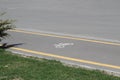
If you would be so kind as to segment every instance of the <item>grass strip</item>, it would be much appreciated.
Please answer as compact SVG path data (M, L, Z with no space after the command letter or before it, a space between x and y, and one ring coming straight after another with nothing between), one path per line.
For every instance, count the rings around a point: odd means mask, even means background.
M19 55L13 54L10 52L0 49L0 80L120 80L120 77L112 76L114 75L109 75L104 72L103 72L96 70L90 70L82 68L77 68L63 65L61 62L54 60L50 60L38 58L32 57L24 57Z

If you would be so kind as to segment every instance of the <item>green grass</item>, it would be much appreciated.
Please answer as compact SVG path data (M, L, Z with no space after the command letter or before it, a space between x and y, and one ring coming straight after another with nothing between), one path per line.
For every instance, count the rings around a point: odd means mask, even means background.
M11 54L10 52L2 50L0 50L0 80L120 80L120 77L116 77L111 75L108 75L103 72L101 72L97 70L89 70L81 68L77 68L66 66L64 66L61 62L53 60L42 59L38 58L23 57L19 55Z

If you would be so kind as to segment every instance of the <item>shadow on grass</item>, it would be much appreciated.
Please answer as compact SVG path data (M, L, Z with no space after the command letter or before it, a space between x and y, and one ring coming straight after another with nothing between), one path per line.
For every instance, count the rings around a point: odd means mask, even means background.
M24 43L12 44L8 45L7 43L3 43L0 47L0 49L7 49L13 47L20 46L18 45L23 45Z

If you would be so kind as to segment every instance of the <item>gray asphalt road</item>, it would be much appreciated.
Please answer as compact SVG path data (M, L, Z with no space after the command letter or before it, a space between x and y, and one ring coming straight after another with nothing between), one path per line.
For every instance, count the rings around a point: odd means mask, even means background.
M16 47L26 49L29 51L21 51L13 49L13 51L22 52L22 53L26 53L39 56L40 57L50 58L60 60L65 62L70 63L81 65L83 65L99 69L103 69L113 71L118 72L120 73L120 61L120 45L100 44L102 43L91 42L82 40L77 40L69 39L61 37L57 38L58 37L51 37L47 35L41 35L29 33L30 34L18 32L10 32L12 36L8 39L4 40L3 43L8 42L6 43L12 44L21 43L25 43ZM43 54L38 55L35 53L30 51L44 52L46 54L52 54L54 55L68 57L64 59L62 57L58 57L49 55L44 56ZM84 61L75 61L74 59L82 60ZM88 62L91 61L93 61L89 63L85 63ZM116 68L116 66L119 67L119 68ZM72 59L68 59L71 58L73 58ZM112 66L112 67L110 66L111 64ZM39 34L41 34L40 32ZM98 65L99 64L101 65ZM109 66L106 66L107 65Z
M74 35L75 36L91 38L98 39L110 40L118 42L120 42L120 18L120 4L119 6L120 1L118 0L28 0L0 0L0 11L5 11L7 12L7 16L8 18L12 18L17 20L16 24L18 28L22 28L32 30L42 31L66 34Z

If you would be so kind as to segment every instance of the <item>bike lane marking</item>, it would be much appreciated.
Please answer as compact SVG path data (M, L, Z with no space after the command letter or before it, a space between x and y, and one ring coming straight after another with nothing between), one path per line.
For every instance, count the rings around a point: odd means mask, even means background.
M25 30L16 29L14 30L10 30L10 31L23 33L27 34L31 34L43 36L53 37L60 38L69 39L74 40L85 41L95 43L103 44L116 46L120 46L120 43L111 42L107 41L94 40L82 38L71 37L69 36L61 36L53 34L42 33L38 32L27 31Z
M46 53L32 50L20 48L12 47L11 49L19 51L28 52L28 53L37 54L45 56L57 58L71 61L79 62L89 64L100 66L111 68L118 69L120 69L120 66L113 65L102 63L92 61L80 59L78 59L70 57L63 56L57 55L50 53Z

